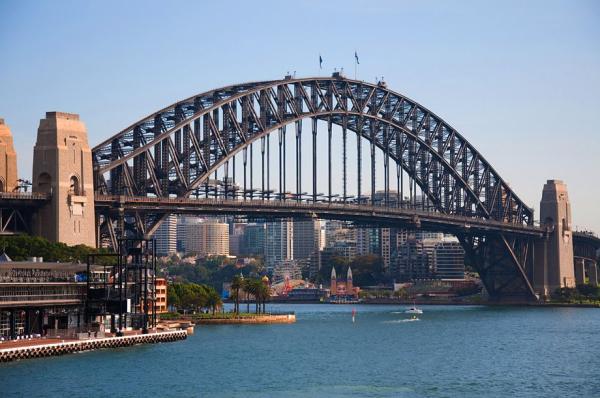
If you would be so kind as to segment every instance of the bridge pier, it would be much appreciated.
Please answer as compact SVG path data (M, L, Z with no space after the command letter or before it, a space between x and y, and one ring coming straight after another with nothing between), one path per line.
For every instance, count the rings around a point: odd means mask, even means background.
M574 269L575 281L576 285L581 285L585 284L585 260L582 258L575 258L574 261Z
M96 246L94 195L92 159L85 126L79 119L79 115L59 112L46 112L46 118L40 120L34 152L32 177L33 183L32 192L52 195L50 201L37 213L34 228L35 234L55 242L60 242L70 245L84 244L92 247Z
M9 127L5 124L4 119L0 118L0 192L12 192L16 190L18 186L17 176L18 178L17 169L17 156L14 149L13 140Z
M542 297L547 297L559 288L568 287L575 287L575 282L572 233L571 226L571 209L566 184L559 180L548 180L544 186L540 203L540 223L550 230L548 237L537 242L535 246L535 256L533 282L535 291Z
M598 270L597 268L598 266L596 262L589 260L587 262L586 260L587 266L588 284L592 286L597 287L598 285Z

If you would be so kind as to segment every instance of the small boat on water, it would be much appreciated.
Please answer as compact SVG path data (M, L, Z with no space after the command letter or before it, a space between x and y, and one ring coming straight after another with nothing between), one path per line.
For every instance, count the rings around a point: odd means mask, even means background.
M413 306L404 312L407 314L423 314L423 310L422 310L418 308L414 305Z

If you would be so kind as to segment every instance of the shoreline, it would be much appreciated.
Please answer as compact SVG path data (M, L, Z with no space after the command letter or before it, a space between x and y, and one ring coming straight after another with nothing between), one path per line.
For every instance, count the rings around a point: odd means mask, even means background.
M38 358L56 356L99 349L124 347L142 344L153 344L165 342L172 342L187 339L188 334L186 330L177 330L135 335L112 337L98 338L83 340L72 340L56 342L45 342L46 339L23 341L24 345L14 346L4 349L0 344L0 362L10 362L25 359Z
M346 305L433 305L464 306L495 306L528 307L564 307L587 308L600 308L600 304L584 303L563 303L555 302L525 303L495 302L483 301L479 302L455 301L436 301L414 300L371 299L373 300L363 301L359 303L348 304L336 303L329 303L316 300L280 300L270 301L271 304L323 304Z
M227 313L225 314L216 314L213 316L205 316L183 315L180 317L167 320L161 320L161 322L167 322L172 324L189 323L193 324L193 326L200 325L234 324L289 324L297 322L295 313L263 314L241 313L238 315L231 313Z

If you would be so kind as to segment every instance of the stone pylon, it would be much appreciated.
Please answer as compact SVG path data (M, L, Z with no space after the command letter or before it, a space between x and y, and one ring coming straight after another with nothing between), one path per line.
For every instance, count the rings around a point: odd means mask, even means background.
M547 296L562 287L575 287L573 245L571 223L571 209L566 184L559 180L548 180L544 186L540 206L540 225L551 228L551 232L548 238L538 242L535 247L534 289L543 296Z
M40 120L33 160L33 192L46 193L51 195L51 202L41 209L34 224L36 233L52 241L65 243L69 245L84 244L95 248L96 238L92 158L85 126L79 119L79 115L59 112L46 112L46 118Z
M17 161L17 156L14 149L13 140L9 126L5 124L4 119L0 118L0 192L12 192L16 190L18 186Z

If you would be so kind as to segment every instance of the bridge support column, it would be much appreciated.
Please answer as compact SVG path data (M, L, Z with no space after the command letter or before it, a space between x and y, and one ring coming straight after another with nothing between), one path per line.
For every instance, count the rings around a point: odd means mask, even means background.
M0 118L0 192L11 192L17 189L18 185L17 178L18 178L17 169L17 156L14 149L13 140L9 127L5 124L4 119Z
M576 285L581 285L585 284L585 260L582 258L575 258L574 261L574 269L575 281Z
M92 247L96 246L95 231L95 215L92 159L85 126L79 119L79 115L59 112L47 112L45 119L40 120L34 152L33 165L33 192L47 193L51 195L51 202L39 211L34 228L36 234L55 242L62 242L69 245L84 244Z
M588 259L587 264L587 269L588 281L589 285L596 287L598 286L598 267L596 262L590 261Z
M540 220L542 225L552 228L548 238L537 243L535 249L534 284L534 288L539 295L546 297L556 290L563 287L575 287L575 280L573 258L573 246L571 224L571 211L566 184L559 180L548 180L543 189L540 205Z

